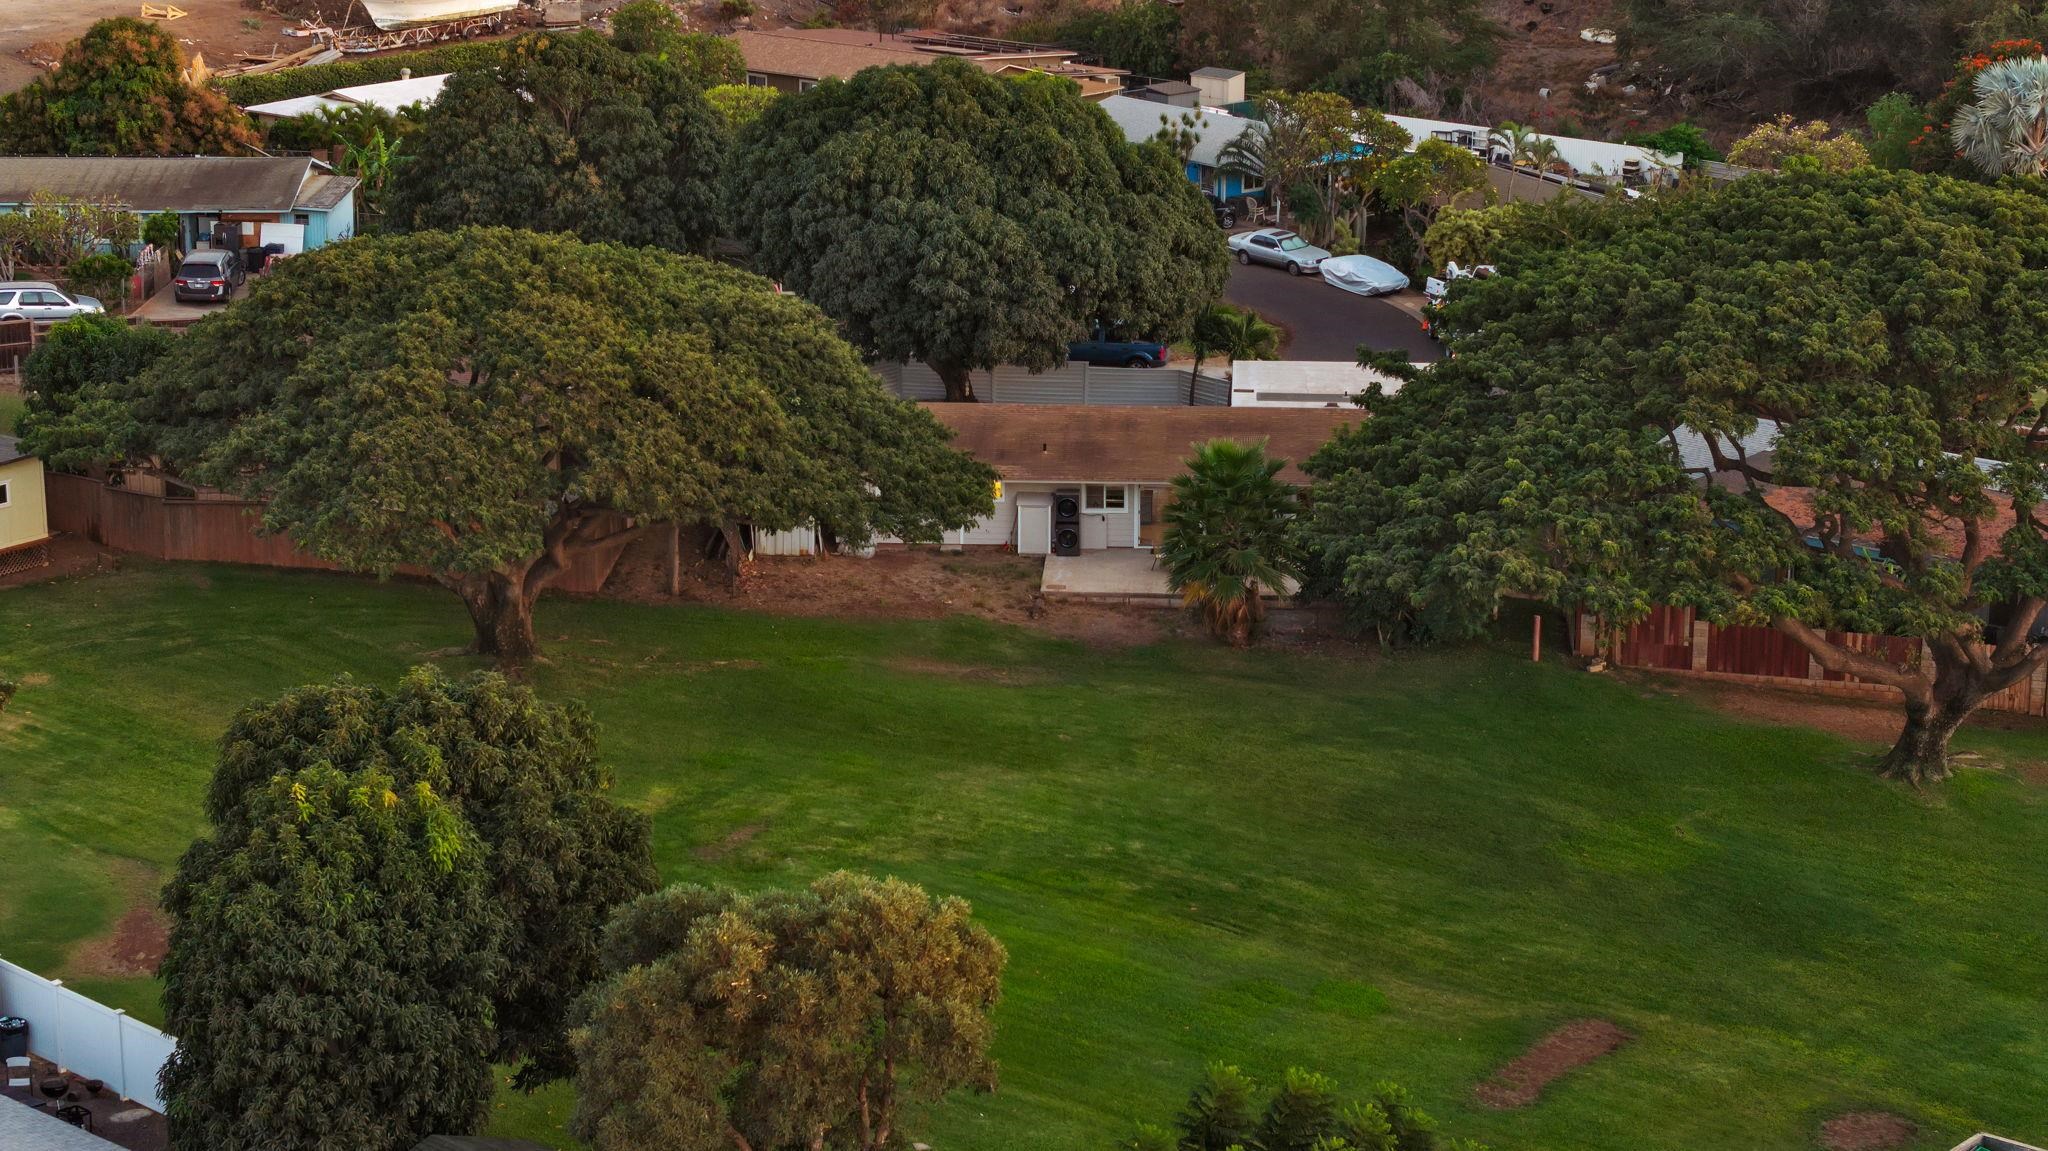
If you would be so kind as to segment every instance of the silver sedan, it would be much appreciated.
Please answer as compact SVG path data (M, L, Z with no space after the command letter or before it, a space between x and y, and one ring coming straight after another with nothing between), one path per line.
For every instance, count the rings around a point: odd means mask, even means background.
M1284 268L1292 275L1315 273L1323 260L1331 257L1326 250L1311 245L1294 232L1276 228L1267 228L1230 235L1228 244L1241 264L1259 263Z

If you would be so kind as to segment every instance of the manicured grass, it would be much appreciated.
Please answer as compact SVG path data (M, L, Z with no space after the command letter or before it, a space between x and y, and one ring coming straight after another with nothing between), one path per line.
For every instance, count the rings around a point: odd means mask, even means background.
M8 434L12 433L24 403L23 397L19 393L7 392L0 392L0 434Z
M1842 1109L1888 1108L1922 1124L1921 1148L1947 1148L1978 1127L2048 1135L2048 942L2048 790L2010 770L1972 770L1925 797L1870 778L1853 748L1823 734L1742 724L1656 690L1481 650L1360 660L1281 653L1235 654L1193 642L1104 652L964 619L911 623L793 620L701 609L551 602L542 608L543 693L590 703L625 798L654 813L657 854L669 878L782 886L843 866L896 874L971 900L1012 956L1000 1016L1001 1092L953 1099L913 1123L910 1134L941 1150L1072 1151L1106 1147L1135 1120L1170 1117L1204 1059L1231 1058L1264 1078L1302 1062L1361 1087L1382 1076L1406 1083L1449 1129L1515 1151L1662 1148L1740 1151L1810 1148L1820 1121ZM467 637L454 599L431 587L222 568L138 567L114 576L0 593L0 674L30 682L0 722L0 814L10 871L0 890L0 951L34 968L63 974L72 947L121 909L120 859L168 869L194 831L213 738L239 703L341 672L382 679ZM1587 1014L1614 1019L1640 1038L1514 1113L1475 1108L1470 1087L1558 1022ZM558 1142L568 1092L504 1100L498 1130ZM2048 735L1990 731L1964 739L1991 764L2048 760ZM149 981L86 985L143 1013L153 1009Z

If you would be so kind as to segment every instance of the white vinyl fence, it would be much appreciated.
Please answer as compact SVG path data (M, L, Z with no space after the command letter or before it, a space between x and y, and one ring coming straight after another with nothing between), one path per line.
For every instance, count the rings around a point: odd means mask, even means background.
M158 1093L158 1073L175 1048L175 1040L159 1030L16 965L0 959L0 1015L20 1016L30 1021L29 1044L32 1052L79 1076L100 1079L120 1095L159 1112L165 1107Z
M1004 404L1082 404L1123 406L1229 406L1230 386L1226 379L1203 373L1192 381L1190 368L1108 368L1073 362L1038 374L1015 366L971 373L970 379L980 402ZM874 365L874 371L896 395L916 401L939 401L945 398L944 386L935 372L921 363L884 363Z

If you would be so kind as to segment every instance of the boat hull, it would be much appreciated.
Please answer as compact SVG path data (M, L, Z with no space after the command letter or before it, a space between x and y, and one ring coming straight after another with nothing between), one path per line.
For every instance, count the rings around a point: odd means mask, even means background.
M376 27L384 31L396 31L456 20L509 12L518 6L518 0L360 0L361 6Z

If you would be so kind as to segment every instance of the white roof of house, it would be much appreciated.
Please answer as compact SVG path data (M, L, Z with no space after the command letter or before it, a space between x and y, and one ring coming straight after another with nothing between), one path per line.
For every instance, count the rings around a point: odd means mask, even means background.
M1628 161L1634 160L1646 171L1661 169L1675 170L1681 167L1683 157L1675 153L1661 153L1639 146L1538 133L1537 139L1551 141L1556 148L1560 159L1577 172L1586 174L1599 173L1619 175Z
M1376 381L1387 395L1400 391L1403 381L1348 361L1237 361L1232 364L1231 399L1232 407L1350 407L1352 398L1366 391Z
M253 114L282 118L313 113L325 108L337 108L353 105L370 105L395 113L414 104L433 104L451 74L443 73L392 81L339 88L323 94L288 99L248 106L245 110Z
M1482 146L1492 130L1484 125L1447 121L1400 115L1387 114L1385 118L1406 130L1416 143L1430 138L1437 133L1471 133Z
M1190 155L1191 162L1209 167L1218 167L1222 150L1259 122L1211 108L1182 108L1122 95L1112 95L1097 103L1124 132L1129 141L1139 143L1152 139L1163 129L1162 116L1177 127L1182 115L1192 115L1197 122L1194 128L1198 140Z

